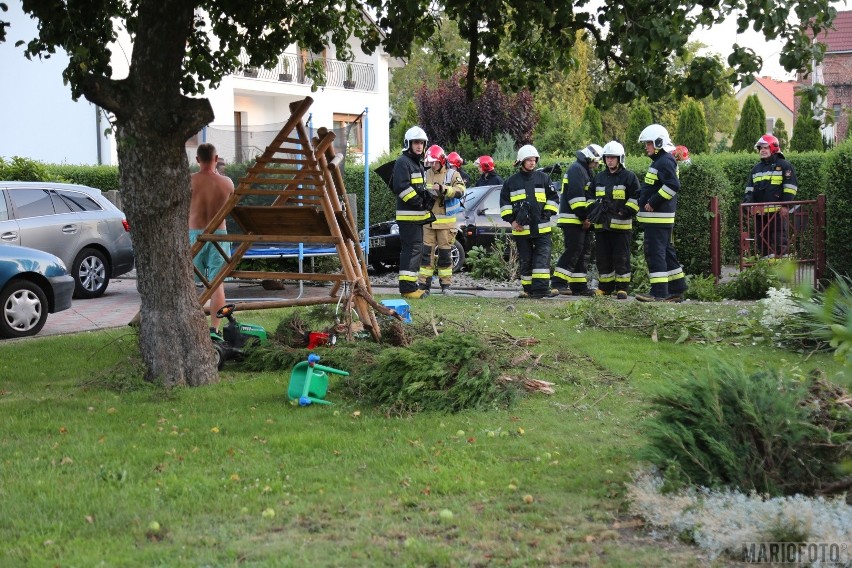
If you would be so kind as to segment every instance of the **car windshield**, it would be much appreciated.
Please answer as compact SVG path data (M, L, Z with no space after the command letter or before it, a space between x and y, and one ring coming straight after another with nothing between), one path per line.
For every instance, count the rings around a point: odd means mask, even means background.
M477 204L483 196L491 190L493 186L480 186L467 189L462 199L463 207L469 208Z

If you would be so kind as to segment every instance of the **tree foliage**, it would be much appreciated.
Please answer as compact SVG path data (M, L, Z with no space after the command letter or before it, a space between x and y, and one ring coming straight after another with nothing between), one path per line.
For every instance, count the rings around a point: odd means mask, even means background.
M735 152L744 151L748 152L753 151L755 142L766 132L766 117L765 112L757 96L755 94L748 96L744 104L740 116L740 121L733 140L731 151Z
M649 106L643 102L638 102L630 111L624 146L627 154L637 156L644 155L644 148L638 143L638 139L643 129L653 122L652 116Z
M802 100L799 107L799 112L794 125L792 136L790 142L790 149L797 152L816 151L824 151L824 144L820 129L820 122L813 117L813 106L806 101Z
M782 151L786 151L788 147L789 141L789 136L787 130L786 125L783 120L779 118L776 121L773 130L773 134L778 140Z
M705 119L702 105L693 100L689 100L682 107L678 120L674 143L684 145L689 149L690 153L706 153L708 150L708 142L707 125Z
M497 134L506 132L519 144L529 143L538 119L533 107L532 96L526 89L515 95L507 95L496 81L488 81L481 95L469 103L466 99L465 90L461 84L463 71L446 80L440 80L434 87L423 85L416 95L415 100L421 125L434 143L449 146L455 145L464 131L472 139L491 143Z
M596 107L590 105L584 110L582 123L587 134L587 142L602 145L606 143L603 140L603 130L601 118L601 114Z

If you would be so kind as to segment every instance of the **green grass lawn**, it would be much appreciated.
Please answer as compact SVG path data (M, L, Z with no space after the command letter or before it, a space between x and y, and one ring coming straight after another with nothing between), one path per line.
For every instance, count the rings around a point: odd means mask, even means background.
M510 410L387 417L381 412L335 396L334 379L328 397L335 405L300 408L285 401L290 372L247 372L230 363L218 385L167 392L144 386L132 375L136 341L129 329L0 343L0 566L332 566L569 565L618 566L707 565L697 548L651 540L626 513L624 483L639 466L634 454L641 445L647 394L656 386L719 361L738 362L750 367L777 366L802 374L818 367L832 379L850 385L841 367L826 355L795 354L767 346L683 343L635 335L578 328L561 303L438 296L413 305L415 316L476 322L478 329L540 338L533 350L543 355L533 377L556 382L556 395L531 394ZM240 319L275 329L283 310L241 313ZM701 314L707 309L733 317L731 309L686 304L661 308Z

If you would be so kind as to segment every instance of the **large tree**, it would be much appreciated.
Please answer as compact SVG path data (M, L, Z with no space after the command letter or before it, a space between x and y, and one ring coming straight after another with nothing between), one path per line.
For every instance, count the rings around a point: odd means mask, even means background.
M123 200L134 233L141 304L140 346L148 379L171 385L208 383L216 378L212 352L192 281L186 232L189 197L189 170L183 143L214 119L210 103L199 95L240 66L238 55L245 49L251 66L271 65L292 42L316 53L333 44L340 58L352 57L347 38L356 36L367 53L382 45L391 56L409 56L411 43L434 36L441 11L458 24L460 36L468 42L466 86L470 101L482 78L494 79L513 91L525 86L534 89L551 69L570 69L575 62L571 50L581 29L595 39L595 52L613 78L609 89L599 93L599 101L628 100L644 95L653 101L673 92L699 98L711 93L722 70L717 59L693 58L685 75L667 73L670 56L681 54L691 32L735 14L740 32L750 26L770 38L784 37L781 62L787 70L806 69L822 56L820 45L811 45L806 27L794 22L793 15L809 23L817 34L828 26L836 13L829 0L801 0L773 5L726 0L697 5L681 0L613 0L593 9L586 0L501 0L482 9L465 0L370 0L341 2L329 0L238 2L230 0L22 0L23 10L39 20L38 36L26 45L27 55L46 57L60 48L69 54L69 63L63 73L74 98L83 97L114 114ZM132 35L133 43L128 77L113 80L110 64L112 44L123 27ZM754 52L735 44L728 59L732 82L760 71L761 58ZM322 71L318 64L307 72L321 83ZM364 9L376 15L378 26L373 25ZM5 40L5 24L0 21L0 41Z

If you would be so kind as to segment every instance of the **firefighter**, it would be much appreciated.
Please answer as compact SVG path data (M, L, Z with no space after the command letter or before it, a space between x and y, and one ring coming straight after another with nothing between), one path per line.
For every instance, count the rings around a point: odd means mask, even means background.
M471 177L462 168L465 162L458 152L454 151L447 155L446 160L449 165L448 167L452 168L458 171L464 182L466 187L470 186L471 182Z
M428 135L419 127L415 126L407 129L404 138L402 155L395 162L392 179L392 190L396 197L396 221L399 227L400 249L399 278L399 290L403 298L416 299L428 296L429 292L418 288L417 282L423 246L423 225L429 223L433 220L431 196L425 187L425 172L423 162Z
M436 219L423 227L423 244L421 262L418 278L418 288L429 291L436 266L442 292L447 295L450 291L453 269L451 251L455 244L457 229L457 215L462 212L461 198L465 190L465 185L459 171L446 168L447 158L441 146L433 145L426 150L425 164L427 169L425 177L427 190L434 196L435 200L432 211Z
M533 145L524 145L518 151L515 165L520 170L508 178L502 187L500 197L501 217L512 225L512 234L518 248L520 277L523 290L518 297L525 298L544 298L558 295L558 291L550 288L551 217L558 212L557 194L548 175L535 169L539 159L539 154Z
M762 211L758 211L754 208L756 239L760 256L772 258L784 256L788 251L788 209L778 203L796 200L797 188L797 175L791 163L787 161L781 151L778 139L769 133L759 138L754 147L759 151L760 161L752 170L746 183L744 203L777 203L763 206Z
M644 229L644 251L648 268L651 287L650 294L637 294L636 299L643 302L662 301L681 302L687 287L683 270L678 261L672 238L677 202L677 194L680 189L677 163L671 153L675 148L666 129L658 124L652 124L645 128L640 135L638 141L645 144L645 150L652 162L641 185L637 220Z
M564 251L557 262L551 282L551 287L558 290L560 294L590 296L595 293L588 288L586 260L589 256L593 240L591 224L585 219L590 196L590 182L600 162L602 148L595 143L575 152L576 159L568 168L563 176L557 225L561 228L564 242Z
M636 175L624 167L625 154L624 147L618 141L612 141L603 146L602 153L605 167L603 171L597 174L591 184L596 198L595 204L606 212L594 225L596 240L596 260L599 273L599 286L597 291L598 295L609 295L614 293L617 299L627 300L631 276L631 253L633 218L639 211L639 181Z
M496 172L493 157L486 155L481 156L474 162L481 174L474 186L475 187L497 185L502 185L505 181Z
M688 148L683 145L677 145L672 153L672 154L676 161L680 165L687 165L691 164L691 160Z

